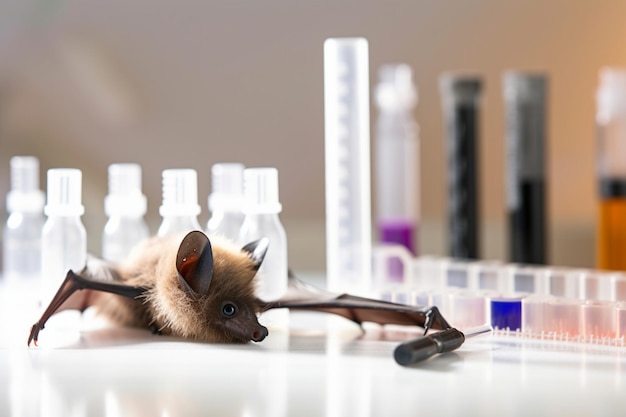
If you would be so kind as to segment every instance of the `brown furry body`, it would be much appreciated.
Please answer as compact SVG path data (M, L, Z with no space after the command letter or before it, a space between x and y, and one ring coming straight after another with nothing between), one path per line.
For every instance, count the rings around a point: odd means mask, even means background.
M182 285L178 277L177 256L184 235L174 235L166 237L154 237L138 246L124 263L118 266L105 266L106 271L102 272L102 266L89 265L83 273L94 279L101 279L108 274L111 280L132 286L141 286L149 288L142 299L131 299L107 293L92 291L84 303L95 307L114 322L124 325L155 329L160 333L209 342L246 342L250 340L261 341L268 331L258 324L254 279L258 265L247 253L229 241L211 236L213 267L209 290L206 294L197 294ZM223 313L225 302L236 307L236 317L226 317Z

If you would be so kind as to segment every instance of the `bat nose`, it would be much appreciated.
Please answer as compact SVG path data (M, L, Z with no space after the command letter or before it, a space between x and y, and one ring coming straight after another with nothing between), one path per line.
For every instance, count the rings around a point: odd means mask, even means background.
M259 325L258 329L254 332L252 336L252 340L255 342L259 342L265 339L265 338L268 334L268 331L266 327Z

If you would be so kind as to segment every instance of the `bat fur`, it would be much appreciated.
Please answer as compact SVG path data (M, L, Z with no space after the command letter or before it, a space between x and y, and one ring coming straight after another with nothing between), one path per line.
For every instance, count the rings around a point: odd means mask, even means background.
M122 264L114 265L93 257L78 275L89 280L117 283L147 289L136 299L94 290L77 291L54 312L69 309L78 309L82 311L91 306L115 323L128 326L151 328L162 334L167 334L201 341L223 343L261 341L267 334L267 329L257 322L258 305L255 293L255 277L264 253L257 259L249 252L220 237L212 236L210 242L202 232L192 232L186 236L177 234L165 237L153 237L138 246ZM195 247L198 243L209 245L203 256L210 256L211 267L197 276L192 276L194 264L203 248ZM235 308L235 314L231 317L225 316L224 308ZM192 247L184 248L185 241L193 237ZM180 264L178 257L182 261L191 260L191 265ZM189 250L190 254L185 255L184 250Z

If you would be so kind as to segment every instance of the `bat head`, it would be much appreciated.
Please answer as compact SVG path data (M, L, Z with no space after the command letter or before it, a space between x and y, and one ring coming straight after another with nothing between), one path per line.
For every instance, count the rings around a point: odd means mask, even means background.
M187 330L193 338L217 342L235 342L262 341L268 334L267 328L259 324L256 313L258 309L254 283L254 278L265 256L268 246L268 239L264 238L248 244L239 250L226 245L212 245L208 237L200 231L192 231L184 237L178 249L176 260L176 268L179 286L188 298L184 304L193 310L192 319L187 325Z

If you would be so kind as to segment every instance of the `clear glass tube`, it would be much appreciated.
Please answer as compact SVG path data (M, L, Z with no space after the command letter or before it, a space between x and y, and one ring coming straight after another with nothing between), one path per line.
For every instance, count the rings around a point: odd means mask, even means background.
M371 231L370 158L369 105L369 74L368 41L363 38L330 38L324 44L325 148L326 208L327 284L331 291L365 292L369 289L371 278Z
M417 127L412 114L417 101L417 91L413 83L411 68L405 64L389 64L380 68L380 80L376 90L376 99L379 110L375 153L376 193L378 240L384 243L402 244L415 255L417 251L416 232L418 225L417 200L419 196Z

